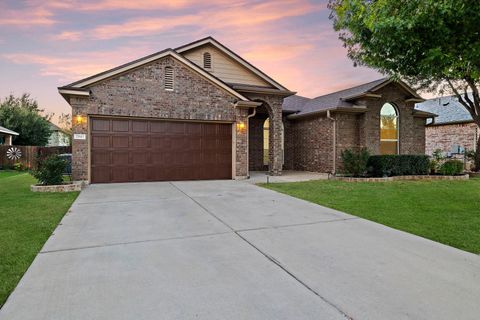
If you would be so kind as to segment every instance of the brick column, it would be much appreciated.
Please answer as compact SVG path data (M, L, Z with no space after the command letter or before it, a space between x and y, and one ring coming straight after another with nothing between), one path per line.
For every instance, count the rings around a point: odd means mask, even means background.
M12 145L12 135L6 135L5 138L5 145L10 146Z
M248 177L248 134L247 136L248 128L248 109L236 107L235 111L236 121L234 131L235 129L235 146L236 150L235 169L235 178L241 179Z
M84 106L86 102L85 99L79 98L71 98L70 103L72 107L72 176L73 180L80 180L85 181L89 180L88 170L89 164L88 154L89 154L89 140L88 132L89 120L87 114L86 116ZM84 134L86 140L74 139L74 134ZM82 118L76 118L79 114Z
M271 175L281 175L282 171L283 153L282 138L283 134L282 115L282 111L281 107L276 107L272 106L272 111L270 117L270 123L269 152L269 164L270 162L269 170Z

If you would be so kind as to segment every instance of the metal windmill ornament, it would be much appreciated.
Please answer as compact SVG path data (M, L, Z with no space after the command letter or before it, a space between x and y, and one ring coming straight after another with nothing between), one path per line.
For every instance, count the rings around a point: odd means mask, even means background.
M9 160L17 160L21 158L22 154L21 150L19 148L15 147L12 147L7 150L6 155Z

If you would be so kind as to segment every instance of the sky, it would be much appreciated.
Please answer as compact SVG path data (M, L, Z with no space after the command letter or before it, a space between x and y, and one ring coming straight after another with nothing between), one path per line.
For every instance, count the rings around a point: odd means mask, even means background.
M307 97L313 97L377 79L381 77L375 70L355 66L346 56L346 52L332 27L326 1L290 0L259 1L243 0L210 0L206 1L190 0L29 0L0 0L0 98L13 94L30 93L48 113L55 113L54 120L60 113L71 113L69 105L57 92L58 87L166 48L174 48L207 36L212 36L292 91Z

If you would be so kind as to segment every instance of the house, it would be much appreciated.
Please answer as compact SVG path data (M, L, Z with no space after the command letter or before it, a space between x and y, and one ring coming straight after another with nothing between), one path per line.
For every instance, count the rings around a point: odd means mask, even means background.
M70 144L70 135L62 129L56 125L50 122L50 129L52 133L51 134L48 141L47 146L69 146Z
M441 150L446 155L462 154L466 150L476 150L480 131L478 127L474 122L469 112L460 104L455 96L446 96L425 101L416 105L416 109L434 113L438 115L435 120L428 123L426 127L426 153L430 155L437 149Z
M13 136L17 136L19 135L18 133L1 126L0 127L0 145L5 145L10 146L11 144L12 146Z
M339 154L346 148L368 147L375 153L424 153L425 143L424 130L425 120L433 114L414 110L414 103L424 100L404 83L384 79L313 99L298 96L213 38L208 37L174 49L167 49L59 88L59 92L71 106L73 119L72 164L73 178L94 183L145 181L212 179L239 179L248 177L250 170L268 169L271 174L278 175L285 169L333 172L340 168Z

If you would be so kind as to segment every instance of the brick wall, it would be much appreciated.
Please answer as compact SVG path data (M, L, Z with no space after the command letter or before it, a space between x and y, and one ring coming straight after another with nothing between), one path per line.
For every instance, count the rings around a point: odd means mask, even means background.
M320 172L331 172L333 167L333 121L323 116L301 118L294 121L286 121L285 130L287 135L285 141L286 146L285 155L285 168L289 170L296 170Z
M397 107L399 114L399 122L400 154L425 154L425 119L413 117L414 102L404 102L411 96L394 84L390 84L375 92L383 96L379 99L372 99L360 100L355 103L359 105L366 105L368 110L359 120L360 144L367 147L372 154L379 154L380 146L380 110L386 102L392 103Z
M464 123L462 124L438 125L426 127L426 154L431 155L435 149L439 149L446 153L451 152L453 145L459 145L468 150L476 150L476 144L479 134L478 126L474 123Z
M367 106L367 112L359 114L345 113L331 113L335 119L336 143L336 170L341 170L341 152L346 149L357 149L365 147L373 154L379 154L380 146L380 110L385 103L389 102L396 105L399 113L399 126L400 154L425 154L425 119L413 116L414 102L404 102L411 96L395 85L391 84L375 92L383 96L379 99L367 99L356 101L355 104ZM292 121L286 121L285 128L285 168L292 170L301 170L325 172L331 172L333 164L333 121L323 115L299 118Z
M211 120L235 122L240 116L243 120L247 112L235 110L234 103L239 100L191 70L178 61L170 57L166 57L127 73L91 86L91 96L87 98L71 98L72 115L109 115L194 120ZM74 140L72 145L73 159L72 167L74 180L88 180L88 140ZM237 155L236 164L238 173L246 175L247 162L246 155L242 157L241 153L245 151L246 142L241 136L237 141ZM175 83L175 91L164 91L163 76L164 66L170 66L174 67ZM88 123L74 125L73 133L88 133Z

